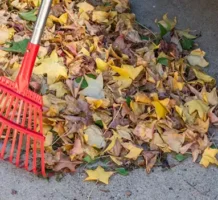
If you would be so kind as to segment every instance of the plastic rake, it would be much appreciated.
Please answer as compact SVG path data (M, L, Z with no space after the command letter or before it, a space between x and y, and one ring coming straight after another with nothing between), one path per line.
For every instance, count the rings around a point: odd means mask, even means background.
M44 153L44 143L45 139L43 135L42 120L42 108L43 104L42 97L29 89L29 83L39 48L39 44L50 9L52 0L43 0L41 4L32 37L29 43L19 72L15 82L5 77L0 77L0 153L0 158L7 160L14 164L19 168L23 168L36 174L40 173L44 176L46 176L45 170Z

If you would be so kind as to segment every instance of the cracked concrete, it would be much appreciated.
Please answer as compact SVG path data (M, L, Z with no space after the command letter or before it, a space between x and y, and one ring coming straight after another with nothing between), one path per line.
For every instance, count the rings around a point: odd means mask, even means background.
M0 200L63 200L83 200L87 199L100 200L160 200L164 199L171 200L218 200L218 168L212 167L205 169L189 160L186 161L169 170L164 171L160 168L156 168L153 173L147 175L143 169L133 170L129 176L125 177L117 175L111 178L110 184L107 186L83 181L86 175L78 173L73 176L68 175L58 182L53 178L48 181L36 177L3 161L0 161ZM207 58L211 64L207 71L218 80L218 28L217 18L218 14L218 1L212 0L145 0L131 0L133 11L136 15L139 22L155 30L155 26L154 21L156 18L160 19L164 13L168 13L172 17L177 16L179 22L179 26L183 28L190 28L196 30L201 31L202 36L198 41L202 49L207 52Z

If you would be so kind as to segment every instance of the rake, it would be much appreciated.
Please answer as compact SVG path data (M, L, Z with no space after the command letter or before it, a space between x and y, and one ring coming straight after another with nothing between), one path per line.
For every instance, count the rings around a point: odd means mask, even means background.
M45 170L44 153L44 143L45 139L43 135L42 116L42 106L43 104L42 97L29 89L29 83L39 48L40 41L51 6L52 0L43 0L40 7L39 12L31 40L28 44L21 67L15 82L5 77L0 77L0 139L2 140L0 148L0 158L11 162L20 168L24 168L28 171L46 176Z

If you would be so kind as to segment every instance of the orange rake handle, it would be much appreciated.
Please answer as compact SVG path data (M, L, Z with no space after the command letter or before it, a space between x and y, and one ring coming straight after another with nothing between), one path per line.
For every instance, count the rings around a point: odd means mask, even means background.
M30 80L34 66L35 62L39 49L39 45L41 38L47 19L49 13L51 8L52 0L43 0L40 6L39 12L31 40L28 45L24 57L21 67L15 82L18 90L21 93L26 89L28 88Z

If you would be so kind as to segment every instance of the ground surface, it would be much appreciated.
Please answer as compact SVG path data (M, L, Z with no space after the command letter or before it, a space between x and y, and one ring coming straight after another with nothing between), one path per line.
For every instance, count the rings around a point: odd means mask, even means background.
M97 200L122 200L126 199L143 200L160 200L164 199L171 200L190 200L194 199L201 200L218 200L218 168L213 167L205 169L189 160L167 171L163 171L160 167L148 176L143 169L132 171L128 177L118 176L112 177L109 186L99 185L92 183L83 182L85 174L77 174L74 176L68 175L58 183L54 178L48 181L37 178L32 175L9 164L0 160L0 200L82 200L90 196L90 199ZM132 0L132 8L139 22L153 28L156 26L153 23L156 18L160 19L163 14L168 13L173 17L177 15L180 27L185 28L190 28L196 30L201 31L202 36L198 41L202 49L207 52L207 57L211 64L209 69L207 69L208 73L214 76L218 81L218 25L217 21L218 11L218 1L212 0L146 0Z

